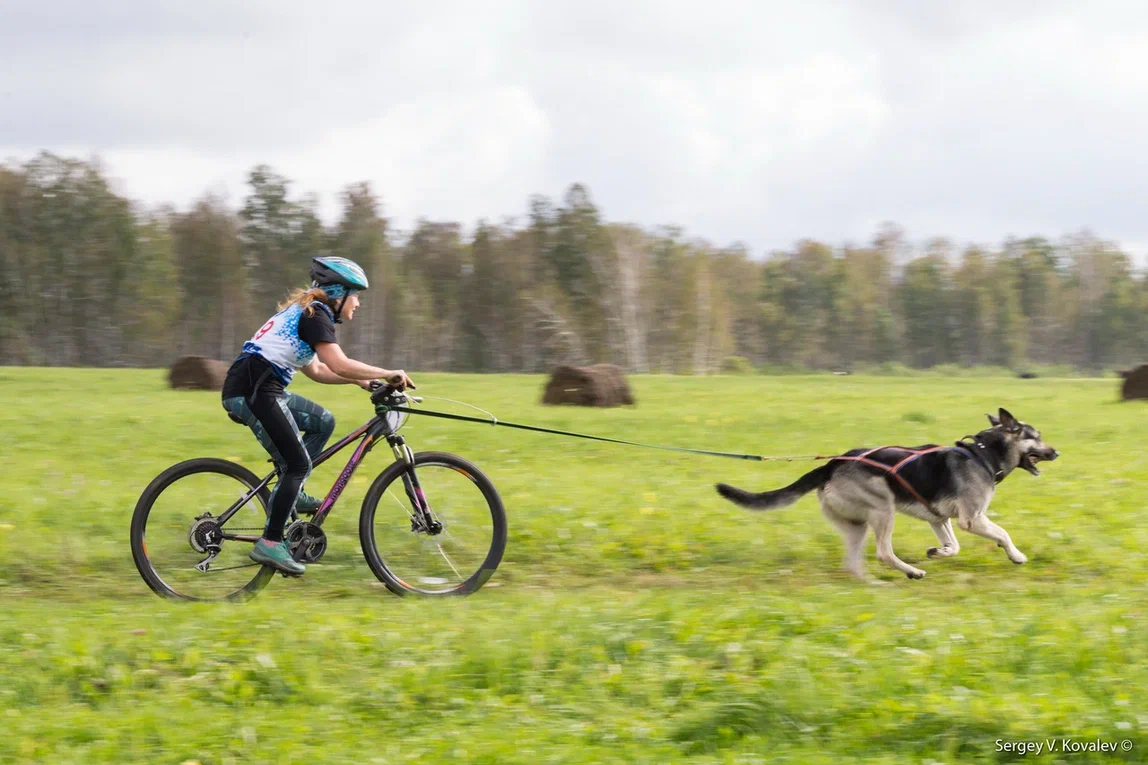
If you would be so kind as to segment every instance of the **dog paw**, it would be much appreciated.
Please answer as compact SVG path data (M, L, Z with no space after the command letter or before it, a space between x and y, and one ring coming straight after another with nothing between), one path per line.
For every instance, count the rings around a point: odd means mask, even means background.
M910 571L906 572L906 576L911 579L921 579L925 577L926 573L925 571L918 569L911 569Z
M928 558L932 559L936 558L943 557L942 553L940 549L936 547L932 547L927 549L926 554Z
M1024 564L1028 561L1028 557L1018 551L1015 556L1009 556L1011 561L1015 564L1019 565Z

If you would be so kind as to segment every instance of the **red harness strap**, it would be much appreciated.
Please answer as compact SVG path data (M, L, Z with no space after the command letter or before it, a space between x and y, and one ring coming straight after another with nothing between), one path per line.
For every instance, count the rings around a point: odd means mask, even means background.
M936 446L922 450L915 450L899 447L878 447L867 451L860 455L854 456L838 456L830 459L835 460L856 461L883 471L894 478L923 506L932 512L930 505L899 472L901 467L920 456L949 448L945 446ZM869 459L869 455L887 449L908 453L908 455L892 466Z

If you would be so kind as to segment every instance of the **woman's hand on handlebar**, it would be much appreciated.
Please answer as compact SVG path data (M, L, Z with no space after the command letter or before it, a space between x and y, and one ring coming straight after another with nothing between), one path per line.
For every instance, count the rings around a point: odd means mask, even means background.
M417 387L405 372L404 370L393 370L385 379L386 383L400 390L408 389L416 389Z
M360 381L360 385L366 390L374 392L385 386L401 391L407 388L415 389L416 387L403 370L393 370L382 380Z

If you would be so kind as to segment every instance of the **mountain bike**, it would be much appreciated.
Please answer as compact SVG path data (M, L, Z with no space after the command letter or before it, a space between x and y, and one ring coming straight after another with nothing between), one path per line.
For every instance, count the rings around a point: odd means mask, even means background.
M408 416L391 408L422 403L398 387L383 384L370 393L376 416L318 455L313 463L316 467L357 440L353 453L314 515L306 521L293 511L283 535L294 558L306 564L320 562L329 545L322 526L361 463L379 441L386 440L396 460L378 474L368 489L360 511L359 538L366 561L373 574L395 595L468 595L480 589L494 573L506 548L507 528L503 504L491 480L473 464L456 455L442 452L413 452L399 433ZM148 586L161 596L190 600L241 600L255 596L272 579L276 570L248 560L249 547L261 537L270 505L270 485L278 476L278 469L263 478L237 463L217 458L195 458L169 467L148 485L135 506L130 533L132 554L137 568Z

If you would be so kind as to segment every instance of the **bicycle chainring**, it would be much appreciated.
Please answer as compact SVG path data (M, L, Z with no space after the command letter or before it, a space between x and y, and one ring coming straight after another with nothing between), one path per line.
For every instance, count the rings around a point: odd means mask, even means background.
M322 528L313 522L300 520L290 524L284 534L284 539L294 560L307 564L314 563L320 560L327 548L327 540Z

